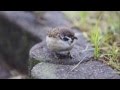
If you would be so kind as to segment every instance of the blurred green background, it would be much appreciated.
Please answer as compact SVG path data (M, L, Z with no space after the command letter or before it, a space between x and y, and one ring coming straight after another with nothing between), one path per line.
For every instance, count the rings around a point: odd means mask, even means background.
M66 15L66 19L67 18L73 22L73 27L76 27L80 29L85 37L92 43L95 49L94 52L94 57L96 60L100 60L109 65L113 68L119 71L120 71L120 38L120 11L64 11L62 12Z

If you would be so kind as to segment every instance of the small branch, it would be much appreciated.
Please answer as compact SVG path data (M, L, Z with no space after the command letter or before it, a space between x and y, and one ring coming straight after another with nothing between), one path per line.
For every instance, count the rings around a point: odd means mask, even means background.
M84 62L82 61L87 57L85 56L78 64L73 67L71 71L72 71L76 68L82 63L80 62Z
M80 65L87 56L87 55L84 57L83 58L78 64L73 67L71 71L72 71ZM88 50L89 46L88 44L84 50L82 50L82 53L86 51L93 50L95 49L89 49Z
M81 51L82 53L87 51L91 51L95 49L93 48L89 49L88 50L89 46L88 44L85 49Z
M93 48L91 49L83 50L81 51L82 53L88 51L93 51L94 49Z

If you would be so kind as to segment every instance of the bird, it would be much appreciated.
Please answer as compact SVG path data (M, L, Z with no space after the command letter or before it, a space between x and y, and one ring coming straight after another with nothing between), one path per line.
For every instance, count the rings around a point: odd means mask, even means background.
M60 52L67 52L67 54L71 59L72 57L70 53L70 52L75 44L76 40L78 39L75 35L75 34L70 28L66 27L54 27L56 28L51 28L53 29L49 30L46 36L46 40L47 48L52 51L55 52L56 56L57 55L59 54L60 56Z

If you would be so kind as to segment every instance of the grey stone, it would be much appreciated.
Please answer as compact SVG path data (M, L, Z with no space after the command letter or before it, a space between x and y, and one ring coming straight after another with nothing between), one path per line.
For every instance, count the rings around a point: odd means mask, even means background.
M120 76L116 74L116 73L113 69L106 65L98 61L91 61L84 63L80 64L77 68L72 71L72 69L76 66L74 65L64 65L56 64L46 63L42 62L34 66L32 70L31 71L32 76L33 78L42 79L120 79Z
M116 73L117 72L108 66L98 61L91 60L91 58L93 55L93 48L92 48L90 43L85 39L80 31L74 28L72 29L79 34L79 39L78 41L72 50L71 53L74 58L72 59L64 58L61 60L55 59L55 58L51 52L46 48L46 44L44 39L42 43L39 43L32 47L29 54L29 66L30 74L31 78L44 79L120 79L120 76ZM70 21L66 20L63 14L59 12L48 12L45 16L47 21L46 25L50 27L63 26L69 26L71 25ZM83 62L78 65L79 62L81 62L82 58L83 60ZM85 48L88 46L87 51ZM78 66L76 67L77 64ZM44 37L45 39L45 36ZM77 68L74 68L75 67Z
M4 61L5 60L1 57L3 56L0 56L0 79L5 79L10 77L11 75L9 67Z
M3 66L0 65L0 79L5 79L10 77L11 75L9 71L10 70L8 70Z
M32 24L35 22L34 17L32 14L26 12L20 11L22 12L14 11L1 11L0 14L0 55L3 56L4 61L11 66L11 67L20 71L23 73L27 73L28 71L28 56L29 58L28 53L30 48L36 43L41 41L40 35L39 38L33 33L32 34L32 30L34 31L32 27L36 25Z
M45 20L38 20L38 18L36 18L35 14L30 12L31 11L0 11L0 52L1 50L0 54L9 65L15 69L19 70L23 73L28 71L28 53L30 48L36 43L40 42L44 39L46 35L46 31L47 31L49 26L52 27L58 26L61 25L69 25L69 22L60 17L64 14L62 14L60 13L56 11L57 12L46 12L44 16ZM59 22L57 22L57 18L58 18L59 18ZM65 22L66 23L61 22L64 20ZM53 17L53 13L55 16L55 17ZM56 16L57 15L57 17Z
M61 17L62 14L58 14L58 12L48 12L45 15L45 19L47 20L40 21L42 20L38 20L34 14L30 12L24 11L0 11L0 52L1 50L0 54L9 65L14 68L21 71L23 73L28 71L28 53L30 48L36 43L40 42L44 39L46 35L45 35L48 28L50 26L54 27L57 26L61 25L63 19ZM54 13L54 15L58 15L60 23L59 21L59 23L53 21L53 18L54 18L55 21L58 20L53 17L52 17L51 19L51 17L53 14ZM68 25L69 23L67 22L66 24ZM53 23L55 24L52 24Z

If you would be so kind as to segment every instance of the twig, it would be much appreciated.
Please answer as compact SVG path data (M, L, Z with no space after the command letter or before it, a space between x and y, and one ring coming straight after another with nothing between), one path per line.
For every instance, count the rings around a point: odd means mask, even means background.
M88 50L89 46L88 44L85 49L81 51L82 53L88 51L90 51L95 50L93 48L89 49Z
M93 51L95 49L91 48L93 49L82 50L82 53L88 51Z
M78 64L73 67L71 71L72 71L80 65L82 61L87 57L85 56Z
M71 71L72 71L76 68L82 63L80 62L84 62L83 61L87 56L87 55L84 57L83 58L78 64L73 67ZM89 46L88 44L85 49L85 50L82 51L82 53L86 51L92 50L94 49L89 49L88 50Z

